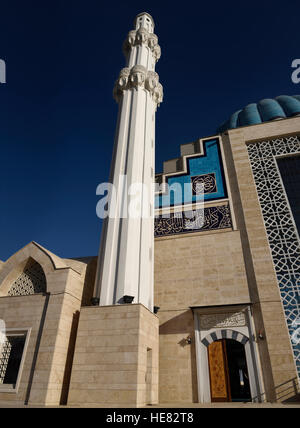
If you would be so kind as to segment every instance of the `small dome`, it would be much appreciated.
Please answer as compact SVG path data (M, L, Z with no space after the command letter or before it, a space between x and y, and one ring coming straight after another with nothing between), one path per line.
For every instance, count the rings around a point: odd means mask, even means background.
M292 117L300 114L300 95L290 96L282 95L272 99L264 99L256 103L249 104L243 109L236 112L224 123L218 128L217 132L220 133L230 129L234 129L240 127L258 124L265 122Z

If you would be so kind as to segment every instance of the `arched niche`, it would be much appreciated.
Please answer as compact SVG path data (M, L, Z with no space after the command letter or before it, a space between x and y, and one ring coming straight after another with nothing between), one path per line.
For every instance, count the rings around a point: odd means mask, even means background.
M41 265L31 257L27 261L22 272L11 285L8 291L7 296L22 296L42 293L46 293L47 289L47 283L45 274L43 269Z
M0 275L0 297L16 295L25 295L46 292L51 292L50 285L47 280L48 276L56 271L60 271L63 269L68 269L63 260L48 251L36 243L35 242L31 242L12 256L1 266ZM23 286L24 294L17 294L17 288L20 293Z

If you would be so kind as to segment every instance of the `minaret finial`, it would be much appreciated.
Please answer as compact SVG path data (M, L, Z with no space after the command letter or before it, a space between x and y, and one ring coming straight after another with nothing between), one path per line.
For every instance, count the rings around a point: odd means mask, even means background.
M134 24L136 30L141 27L145 28L147 30L152 33L154 32L154 25L155 27L154 21L152 17L149 13L145 12L143 12L139 14L135 17Z

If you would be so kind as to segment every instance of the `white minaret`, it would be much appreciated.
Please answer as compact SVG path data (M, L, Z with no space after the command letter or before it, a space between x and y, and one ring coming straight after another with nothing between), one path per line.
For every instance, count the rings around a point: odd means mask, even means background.
M141 303L152 311L153 307L154 220L154 197L153 186L155 174L155 113L163 95L162 86L159 82L159 77L155 70L155 65L160 57L160 49L157 36L153 33L154 29L154 21L148 13L140 13L135 20L135 30L130 31L124 45L124 52L127 62L127 67L122 69L114 88L114 97L119 105L118 119L109 181L118 189L116 199L116 212L121 213L122 218L118 215L114 218L109 217L104 220L101 241L95 287L95 295L100 298L100 306L125 303L124 296L133 296L133 303ZM126 175L126 180L120 178ZM142 191L136 193L137 188ZM126 205L130 212L126 211ZM133 185L137 185L134 190Z

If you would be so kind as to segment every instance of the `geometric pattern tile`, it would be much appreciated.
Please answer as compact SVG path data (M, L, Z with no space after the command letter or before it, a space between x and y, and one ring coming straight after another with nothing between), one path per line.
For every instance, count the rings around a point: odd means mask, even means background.
M279 288L292 345L299 378L300 378L300 244L297 231L289 205L277 164L276 157L281 155L300 154L300 136L291 136L276 139L248 144L247 148L266 230L276 274Z
M193 211L170 213L168 218L161 216L163 215L156 216L154 220L155 230L155 237L194 232L232 228L232 223L229 206L227 205L220 205L222 206L210 207Z
M46 278L43 270L39 263L33 262L30 266L26 267L23 272L12 285L8 293L9 296L19 296L30 295L38 293L42 293L46 292Z
M2 350L0 354L0 384L3 384L4 382L6 372L9 360L12 347L12 346L9 340L7 338L2 346Z
M26 337L26 334L8 335L5 340L0 349L0 384L6 384L11 385L15 387L23 354Z

